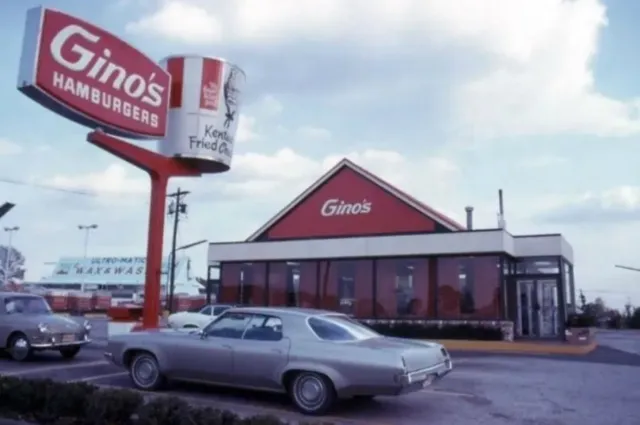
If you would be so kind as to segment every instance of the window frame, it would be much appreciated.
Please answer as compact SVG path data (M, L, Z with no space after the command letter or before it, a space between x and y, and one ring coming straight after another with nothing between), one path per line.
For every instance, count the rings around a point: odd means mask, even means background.
M251 319L254 315L253 313L245 312L231 312L227 310L210 323L202 330L202 334L207 338L223 338L233 340L242 340L242 336L243 336ZM234 314L246 316L250 318L245 325L239 338L235 338L226 336L212 335L209 334L210 330L217 324L227 317L225 316Z
M242 335L240 339L244 341L274 342L278 342L282 341L285 337L284 332L284 324L282 318L274 315L258 313L254 313L252 318L262 318L262 325L259 327L266 327L265 324L271 319L275 319L279 321L281 329L280 334L280 338L277 340L253 339L246 339L245 336L249 328L250 321L245 328Z

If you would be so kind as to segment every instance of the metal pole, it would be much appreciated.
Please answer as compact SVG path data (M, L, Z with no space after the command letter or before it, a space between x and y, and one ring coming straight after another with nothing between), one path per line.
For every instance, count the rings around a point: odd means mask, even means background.
M80 225L77 227L85 232L84 236L83 255L83 268L85 267L87 262L88 256L88 251L89 237L90 231L98 228L97 224L92 224L90 225ZM80 284L80 288L81 292L85 292L85 273L82 273L81 278Z
M20 229L17 225L13 227L4 227L4 231L8 233L8 245L4 263L4 284L7 285L9 278L9 261L12 250L12 238L13 232L17 231Z
M84 230L84 239L83 260L83 268L86 267L88 249L89 233L89 229L90 228L86 227L82 230ZM83 272L81 276L81 282L80 288L81 292L85 292L85 273Z
M169 314L173 312L174 285L175 283L175 259L177 239L178 224L179 220L180 204L180 198L181 192L178 188L175 206L172 239L172 245L170 257L170 263L168 264L169 270L169 283L168 281L169 291L168 308Z
M6 285L8 284L9 276L9 261L12 250L12 240L13 230L9 229L11 230L8 230L8 246L6 255L5 259L4 274L4 284Z

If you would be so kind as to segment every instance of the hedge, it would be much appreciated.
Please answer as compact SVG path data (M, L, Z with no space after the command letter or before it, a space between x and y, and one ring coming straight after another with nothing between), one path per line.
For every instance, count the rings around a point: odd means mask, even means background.
M444 324L440 326L429 324L428 325L412 322L380 323L369 324L367 325L382 335L404 338L442 340L448 339L461 340L477 340L494 341L503 340L503 331L499 328L481 325L463 324L456 325L450 324Z
M196 407L177 397L167 396L150 397L147 401L139 392L125 389L107 389L84 383L65 383L48 380L30 380L4 376L0 378L0 418L17 420L29 423L48 425L284 425L288 423L272 415L263 415L248 417L241 417L230 411L206 407ZM321 425L317 422L305 422L298 425ZM332 425L324 421L322 425Z

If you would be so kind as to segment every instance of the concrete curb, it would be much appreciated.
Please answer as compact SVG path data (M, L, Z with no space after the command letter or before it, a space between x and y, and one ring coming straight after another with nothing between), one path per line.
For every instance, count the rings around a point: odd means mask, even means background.
M468 351L498 353L523 354L552 355L585 355L590 353L597 348L597 343L593 343L584 345L572 345L559 343L529 342L485 341L461 340L438 340L437 342L441 344L450 351Z

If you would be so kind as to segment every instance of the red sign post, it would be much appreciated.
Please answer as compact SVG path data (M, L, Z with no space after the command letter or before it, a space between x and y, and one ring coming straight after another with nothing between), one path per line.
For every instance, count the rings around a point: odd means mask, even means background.
M191 71L180 70L181 77L172 85L172 76L165 68L113 34L75 17L42 7L28 10L18 82L18 89L27 96L59 115L95 130L88 134L89 142L147 172L151 180L151 188L144 305L143 329L157 328L160 312L160 286L166 196L168 180L172 177L199 176L204 173L221 172L229 169L237 121L238 97L244 74L236 67L226 64L201 76ZM184 88L183 79L205 78L215 82L202 88L206 100L204 114L197 108L190 113L184 109L169 115L170 97L174 94L182 99ZM128 137L134 139L160 139L171 148L161 154L136 146L112 136ZM212 105L218 107L223 103L225 108L220 113L223 118L207 115ZM183 121L182 114L199 115L197 120ZM175 122L173 133L169 136L167 129L172 118ZM224 72L224 92L220 87ZM200 103L200 84L196 101Z

